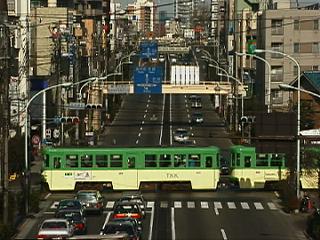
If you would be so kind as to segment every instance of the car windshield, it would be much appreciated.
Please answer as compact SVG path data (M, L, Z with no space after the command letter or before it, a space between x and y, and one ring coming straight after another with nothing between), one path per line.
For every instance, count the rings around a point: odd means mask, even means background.
M67 201L61 201L59 204L59 208L80 208L81 206L81 204L77 201L69 200L65 200Z
M116 214L119 213L135 213L139 212L139 210L137 206L138 205L118 205L114 211Z
M67 228L66 222L45 222L44 224L43 222L42 229L53 229L60 228L58 229L63 228Z
M202 117L202 113L194 113L193 116L198 117Z
M136 202L140 204L143 203L142 199L138 197L125 197L120 200L122 201L127 201Z
M116 234L121 232L125 232L129 235L134 235L134 232L133 227L127 224L121 224L117 225L107 225L104 231L103 230L104 234Z
M81 193L77 195L77 198L80 200L95 200L96 198L94 193Z
M176 134L179 135L187 135L188 134L187 130L176 130Z

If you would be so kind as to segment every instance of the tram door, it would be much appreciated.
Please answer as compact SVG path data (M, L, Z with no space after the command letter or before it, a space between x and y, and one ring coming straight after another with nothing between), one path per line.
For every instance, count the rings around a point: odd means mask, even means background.
M131 183L135 185L134 187L135 189L139 188L138 173L137 167L138 169L137 162L137 155L134 153L128 153L127 156L127 166L126 166L128 170L126 176L127 174L128 180L129 178Z

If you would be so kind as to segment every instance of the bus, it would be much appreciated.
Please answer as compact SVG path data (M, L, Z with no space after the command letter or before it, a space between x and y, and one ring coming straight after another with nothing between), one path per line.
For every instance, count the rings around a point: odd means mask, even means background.
M108 148L102 147L82 148L78 147L58 148L43 148L43 154L44 160L42 174L45 182L51 191L72 190L77 190L85 188L91 188L103 190L105 188L110 188L114 190L136 190L140 189L141 185L148 183L159 184L165 183L167 184L186 183L190 185L192 189L216 189L219 178L219 172L220 148L213 146L208 147L144 147L126 148L116 147Z

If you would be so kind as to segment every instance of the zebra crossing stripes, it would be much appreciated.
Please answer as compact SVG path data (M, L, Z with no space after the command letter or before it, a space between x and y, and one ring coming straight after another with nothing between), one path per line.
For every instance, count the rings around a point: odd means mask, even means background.
M155 204L153 201L148 201L147 204L147 208L153 208Z
M195 208L195 202L189 201L187 203L187 208Z
M208 202L201 202L201 208L208 209L209 207Z
M242 202L240 203L242 208L242 209L249 210L250 208L248 203L246 202Z
M263 210L264 209L261 203L259 202L254 202L254 205L257 210Z
M276 210L277 208L273 202L268 202L267 204L270 209L272 210Z
M114 201L108 201L106 205L106 208L113 208L114 204Z
M164 201L161 201L160 206L160 208L168 208L168 202Z
M222 209L222 205L221 202L214 202L214 208L217 209Z
M228 208L231 209L236 209L236 206L234 202L227 202Z
M174 204L174 208L181 208L182 206L181 202L179 201L175 201Z

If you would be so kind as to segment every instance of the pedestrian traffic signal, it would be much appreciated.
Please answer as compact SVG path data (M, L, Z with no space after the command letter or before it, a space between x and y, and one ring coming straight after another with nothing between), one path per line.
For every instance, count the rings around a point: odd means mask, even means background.
M102 104L86 104L86 108L89 109L102 109Z
M61 117L59 118L59 122L62 124L79 124L80 120L79 117L71 116L67 116L65 117Z

